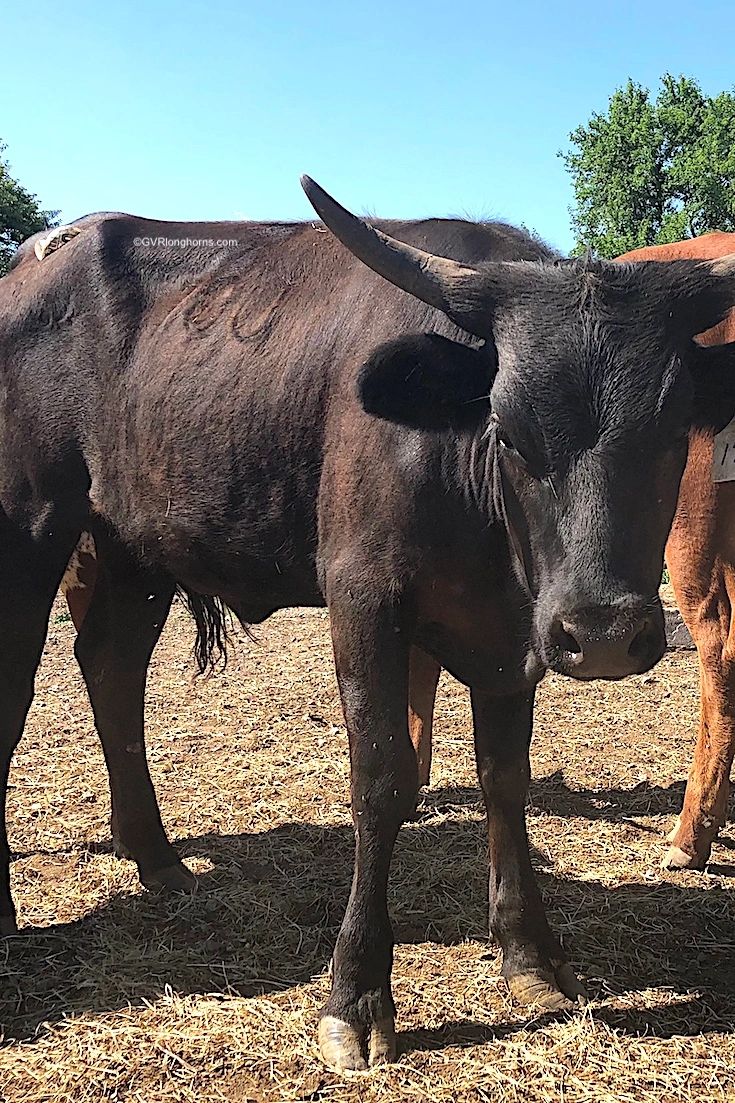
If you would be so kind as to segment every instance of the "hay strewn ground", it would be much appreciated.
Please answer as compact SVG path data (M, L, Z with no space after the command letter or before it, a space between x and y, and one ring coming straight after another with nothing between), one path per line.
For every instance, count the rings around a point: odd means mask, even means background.
M670 654L654 673L619 685L578 686L551 678L542 687L536 734L530 830L548 908L596 1000L583 1015L566 1020L517 1012L504 993L495 952L485 941L484 833L474 776L466 693L448 679L441 686L433 783L422 818L402 831L394 864L392 904L398 943L394 977L403 1055L397 1066L343 1078L320 1067L314 1048L315 1020L326 991L325 967L346 900L351 864L346 746L328 649L326 617L321 611L281 614L262 627L262 646L243 643L224 676L192 681L191 630L179 610L172 618L153 664L148 709L150 759L168 830L202 880L195 898L157 898L139 890L133 866L110 855L106 777L82 686L71 656L72 628L55 613L28 730L15 758L9 806L14 888L24 934L0 947L0 1017L7 1041L0 1054L0 1095L9 1103L297 1100L352 1101L653 1101L735 1099L735 901L726 840L717 848L712 875L664 874L659 870L663 834L680 804L697 710L695 656Z

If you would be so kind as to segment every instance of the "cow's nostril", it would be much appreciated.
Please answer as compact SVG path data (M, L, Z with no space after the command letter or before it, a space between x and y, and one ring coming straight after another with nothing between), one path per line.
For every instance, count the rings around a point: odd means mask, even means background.
M641 658L648 649L649 643L649 632L650 620L647 618L642 621L638 630L631 641L628 651L629 656L635 659Z
M574 627L571 623L561 620L556 623L554 630L554 639L556 644L561 650L575 661L580 662L583 657L582 647L574 634Z

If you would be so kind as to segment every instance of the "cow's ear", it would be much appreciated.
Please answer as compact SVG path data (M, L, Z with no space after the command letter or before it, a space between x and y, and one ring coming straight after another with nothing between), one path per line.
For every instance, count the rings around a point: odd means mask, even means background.
M717 433L735 417L735 343L715 346L701 346L693 344L687 356L687 362L694 384L694 424L700 427L711 428Z
M438 429L477 420L487 412L489 393L496 370L497 360L494 348L487 343L480 348L474 348L434 333L405 335L378 347L363 366L358 377L358 397L365 411L371 415L417 428Z
M665 295L663 304L669 327L673 334L685 343L696 335L701 334L723 321L735 304L735 257L727 256L714 260L701 261L683 260L645 262L644 268L650 271L654 268L661 279L660 286Z

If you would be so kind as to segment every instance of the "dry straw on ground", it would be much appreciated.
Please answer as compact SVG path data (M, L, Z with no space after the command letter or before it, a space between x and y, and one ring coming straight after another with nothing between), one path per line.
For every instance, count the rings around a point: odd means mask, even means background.
M54 615L31 718L11 771L10 820L14 889L24 934L0 946L0 1017L6 1040L0 1055L0 1095L9 1103L324 1101L366 1103L477 1101L661 1103L734 1099L735 903L725 839L716 850L711 874L661 874L662 837L680 803L697 709L695 656L670 654L654 673L625 683L581 686L550 678L540 691L529 824L536 864L551 915L595 1000L577 1017L538 1016L513 1008L498 977L497 952L485 942L484 826L474 777L466 691L447 679L441 686L433 783L420 818L402 831L394 862L391 902L398 945L394 973L402 1056L396 1065L365 1075L339 1076L321 1067L314 1049L316 1015L327 990L325 968L346 900L351 863L347 752L329 656L326 618L322 612L281 613L261 629L262 644L242 643L224 676L192 680L190 628L180 611L173 616L154 659L148 705L150 759L168 830L202 882L193 898L157 898L139 890L133 866L110 855L106 775L72 654L72 631L58 609Z

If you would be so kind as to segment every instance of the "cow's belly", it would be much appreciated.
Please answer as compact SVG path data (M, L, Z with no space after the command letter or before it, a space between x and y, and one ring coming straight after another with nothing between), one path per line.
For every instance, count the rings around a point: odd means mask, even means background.
M291 476L288 455L279 456L279 470L261 470L247 455L236 470L223 474L212 461L198 465L192 460L188 466L162 473L149 458L132 474L115 468L112 462L93 476L90 498L95 515L105 520L142 562L168 573L179 584L197 593L216 595L234 608L249 608L244 620L262 620L270 610L284 606L321 604L322 600L316 573L316 495L319 482L311 470Z

